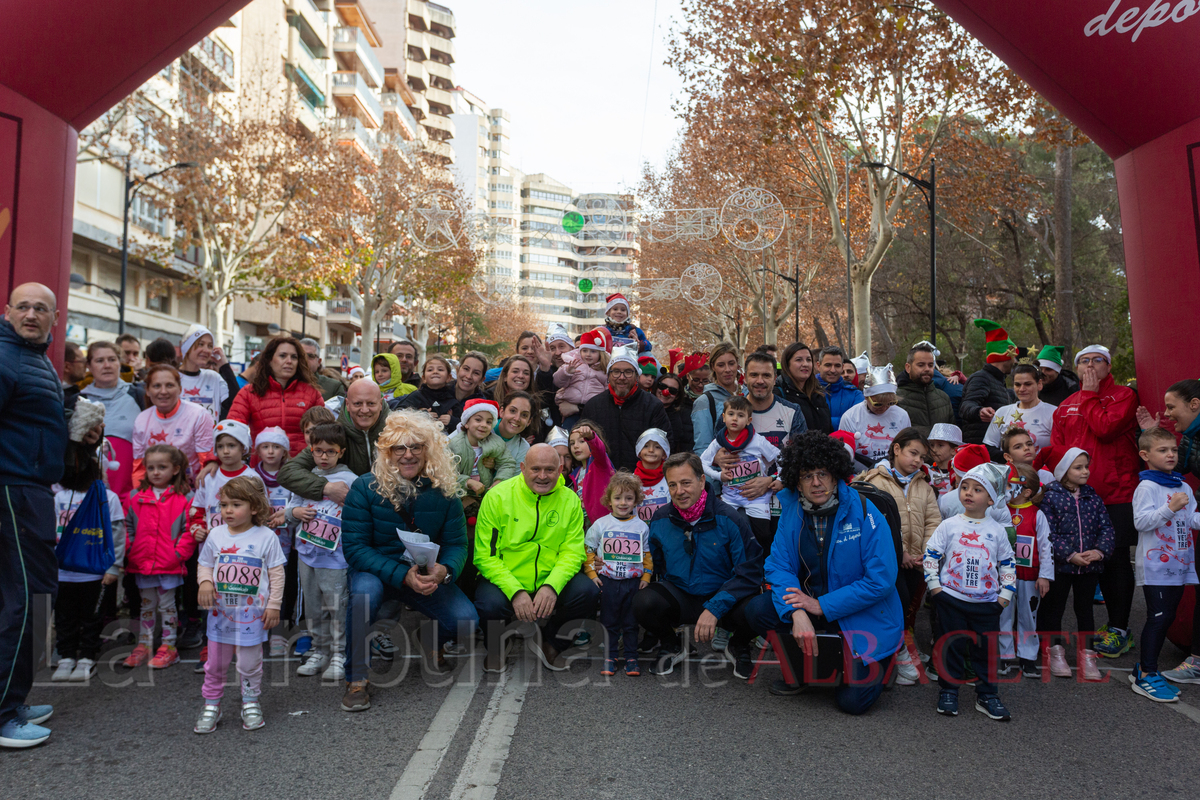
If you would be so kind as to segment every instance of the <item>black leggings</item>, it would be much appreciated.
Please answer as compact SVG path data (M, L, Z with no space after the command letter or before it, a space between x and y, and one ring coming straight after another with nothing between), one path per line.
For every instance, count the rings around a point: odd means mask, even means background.
M55 608L57 647L60 657L71 659L85 658L98 661L101 648L102 619L100 609L103 587L100 579L92 581L80 582L60 582Z
M1073 594L1073 606L1077 621L1077 630L1086 636L1086 648L1091 649L1093 645L1095 626L1093 611L1094 594L1099 578L1097 573L1077 574L1056 572L1050 588L1038 611L1037 630L1044 643L1055 644L1066 641L1062 627L1063 619L1069 595Z
M1168 631L1176 616L1178 606L1184 591L1185 586L1157 586L1143 585L1143 591L1147 606L1145 623L1141 636L1140 665L1144 673L1153 673L1158 671L1158 659ZM1193 619L1193 627L1195 627L1196 614Z
M1115 546L1112 556L1105 561L1105 567L1099 578L1099 585L1104 597L1109 627L1128 631L1130 615L1136 583L1130 556L1130 548L1137 545L1138 535L1133 518L1132 503L1106 505L1115 533Z

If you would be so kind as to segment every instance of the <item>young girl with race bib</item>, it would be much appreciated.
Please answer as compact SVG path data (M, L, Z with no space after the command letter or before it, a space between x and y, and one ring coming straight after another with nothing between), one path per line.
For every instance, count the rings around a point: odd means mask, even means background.
M638 517L647 524L659 508L671 501L664 475L664 463L671 453L667 433L659 428L650 428L643 432L637 441L635 447L639 460L634 473L642 483L642 494L638 512Z
M147 448L143 459L144 475L138 491L130 500L126 521L128 544L127 572L134 575L141 599L141 618L138 644L123 663L125 667L134 668L150 662L151 669L166 668L177 662L179 657L175 645L179 625L175 590L184 583L188 560L195 550L197 540L187 532L187 523L191 502L187 478L188 460L182 451L170 445L155 445ZM162 645L151 660L157 615L162 615Z
M244 476L257 479L257 475L246 462L246 456L250 449L251 435L249 427L245 423L227 418L214 427L214 448L218 463L218 470L204 481L193 495L190 530L196 541L203 542L211 529L223 524L220 508L219 491L226 483L234 478Z
M287 508L287 520L300 523L294 539L299 559L298 570L305 615L313 641L296 673L302 676L320 675L324 680L341 681L345 675L345 615L349 600L348 566L342 551L342 505L329 498L314 502L294 495L293 504ZM316 425L309 433L310 450L315 464L312 474L351 486L359 477L339 462L347 444L345 429L339 424Z
M603 498L614 472L613 466L608 456L605 443L600 433L600 426L589 420L579 420L569 437L569 445L573 468L571 476L575 489L581 500L586 518L589 523L607 515L607 510Z
M1041 480L1036 471L1028 464L1016 464L1015 468L1020 489L1008 505L1012 521L1010 539L1014 548L1016 568L1016 594L1013 603L1005 608L1000 617L999 653L1002 661L999 674L1008 674L1012 668L1012 659L1018 658L1023 677L1041 678L1037 660L1040 650L1040 643L1037 633L1037 609L1049 590L1054 577L1054 565L1049 536L1049 522L1039 508L1042 499ZM1013 627L1015 617L1017 632L1016 642L1014 647Z
M641 497L641 480L626 471L620 471L613 475L602 498L603 505L612 511L591 525L585 537L586 560L584 567L585 572L601 590L600 619L608 634L608 652L601 674L611 677L616 670L619 639L624 639L625 673L631 677L640 675L638 660L638 623L633 614L633 602L636 592L649 583L652 571L652 561L647 545L649 527L636 514Z
M287 523L286 510L293 497L292 493L280 484L277 477L281 467L288 459L290 443L286 432L277 425L260 431L254 442L257 464L253 469L264 485L272 513L268 526L275 531L288 564L285 573L284 599L278 626L271 631L269 655L273 657L287 656L287 631L290 626L295 609L298 592L298 577L296 567L296 559L292 558L292 526Z
M202 692L205 703L193 730L199 734L212 733L221 717L221 703L227 671L236 652L242 699L241 719L245 730L261 728L265 724L259 699L261 694L263 646L268 631L277 623L283 595L285 558L274 531L264 526L270 520L271 509L258 480L242 475L222 485L219 498L223 522L208 533L199 557L199 604L209 612L208 625L209 649Z

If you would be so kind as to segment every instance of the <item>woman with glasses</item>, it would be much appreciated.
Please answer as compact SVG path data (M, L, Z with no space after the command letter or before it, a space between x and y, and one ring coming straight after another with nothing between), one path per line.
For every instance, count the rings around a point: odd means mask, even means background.
M900 432L911 425L908 413L898 405L897 385L893 369L889 364L879 367L870 367L864 378L863 401L847 410L841 417L839 429L853 434L855 438L855 459L866 467L873 467L888 455L893 441Z
M467 562L467 530L452 453L439 423L427 413L417 410L401 410L390 414L378 439L373 469L353 483L343 509L343 551L350 569L350 597L349 658L342 709L350 712L370 708L368 629L386 598L394 598L436 622L436 630L423 627L420 642L426 670L437 674L448 669L442 646L451 640L470 641L479 621L474 605L455 584ZM424 540L440 548L434 559L409 551L405 541Z
M683 380L675 374L667 373L659 376L652 393L662 404L671 426L670 442L671 452L689 452L694 444L691 418L692 402L685 394Z
M744 608L745 624L761 635L776 631L786 649L795 679L802 682L804 661L818 663L821 649L840 645L844 658L835 691L837 706L849 714L863 714L880 698L894 655L902 644L903 614L895 583L899 571L893 534L882 512L846 483L854 474L853 462L841 443L818 431L809 431L790 441L781 454L780 479L786 487L777 495L782 507L778 531L766 560L764 581L772 590L753 599ZM801 693L803 685L778 679L770 688L772 694L786 696Z

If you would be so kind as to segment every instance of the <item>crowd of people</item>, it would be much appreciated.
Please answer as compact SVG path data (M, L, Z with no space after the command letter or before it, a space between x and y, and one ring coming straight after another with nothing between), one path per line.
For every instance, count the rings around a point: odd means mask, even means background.
M26 704L35 669L33 607L37 594L55 597L54 681L86 682L95 676L109 623L128 616L125 668L169 669L194 649L204 676L196 734L217 729L229 665L237 663L243 728L261 728L263 657L300 656L297 674L343 683L342 709L371 708L370 660L395 658L398 648L380 625L408 607L423 617L418 637L423 669L438 675L482 641L485 672L504 672L518 632L545 669L564 671L591 644L591 619L605 630L601 674L670 675L703 644L726 657L735 678L748 680L770 650L784 673L769 690L782 697L825 685L848 714L865 713L888 685L939 684L937 712L956 716L960 686L974 685L977 710L998 721L1011 718L999 695L999 676L1100 678L1099 659L1119 657L1136 646L1129 619L1137 585L1149 609L1130 686L1151 701L1175 702L1179 683L1200 683L1200 653L1163 672L1158 657L1187 585L1196 584L1194 532L1200 520L1186 474L1200 474L1200 380L1172 384L1156 417L1111 376L1111 353L1101 344L1082 348L1067 368L1061 346L1023 353L998 324L984 319L985 365L969 377L946 365L929 341L911 346L901 371L831 347L765 345L746 355L726 341L705 352L672 351L661 365L622 295L608 297L605 325L573 338L561 326L522 335L499 365L477 351L453 360L403 341L346 374L323 368L318 342L277 335L238 376L208 330L196 324L177 342L126 337L67 348L60 376L47 355L59 311L49 288L27 283L11 291L0 334L0 670L0 747L28 747L48 740L51 706ZM928 607L934 641L917 641L916 619ZM1078 633L1061 631L1068 599L1073 603ZM1096 629L1093 604L1102 596L1108 621ZM1191 647L1200 651L1200 615L1195 615Z

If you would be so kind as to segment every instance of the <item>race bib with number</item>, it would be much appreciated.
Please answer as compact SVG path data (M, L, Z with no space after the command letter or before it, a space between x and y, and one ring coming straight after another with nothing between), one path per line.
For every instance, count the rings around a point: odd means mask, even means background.
M257 596L263 568L263 562L260 558L230 554L220 554L214 572L216 591L224 595Z
M638 562L642 561L641 538L635 534L626 534L618 530L605 535L602 541L602 550L604 561L625 562Z
M635 344L635 339L631 337L619 336L613 336L613 346L614 348Z
M1033 557L1036 545L1036 539L1034 535L1018 534L1015 538L1015 542L1013 546L1016 566L1021 567L1032 568L1033 564Z
M738 463L728 468L731 474L728 485L733 486L740 486L752 479L760 476L761 470L761 461L756 457L743 457Z
M296 538L327 551L332 551L336 549L340 540L341 528L341 518L324 512L318 511L313 519L303 524Z

